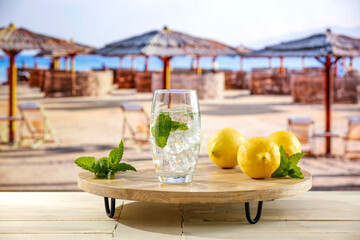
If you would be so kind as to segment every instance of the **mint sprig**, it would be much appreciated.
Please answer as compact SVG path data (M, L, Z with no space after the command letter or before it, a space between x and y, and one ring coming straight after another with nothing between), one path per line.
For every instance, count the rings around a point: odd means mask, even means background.
M151 128L151 132L154 138L156 143L160 148L164 148L166 146L168 138L170 134L170 132L175 132L173 131L180 130L185 131L189 129L186 123L179 122L175 121L172 121L171 117L167 114L163 113L159 114L155 122L155 126Z
M292 155L288 158L283 147L284 146L280 146L280 154L281 160L280 165L276 171L270 176L273 178L283 177L287 177L303 179L304 177L301 171L301 168L297 166L300 160L306 153L297 153Z
M109 157L104 157L100 158L96 163L95 161L95 157L81 157L77 158L74 162L80 167L85 170L87 170L94 173L96 177L103 179L110 179L118 172L122 171L122 172L130 170L133 171L137 171L134 167L129 164L124 163L120 163L123 155L124 149L123 141L121 141L118 147L115 148L110 152Z

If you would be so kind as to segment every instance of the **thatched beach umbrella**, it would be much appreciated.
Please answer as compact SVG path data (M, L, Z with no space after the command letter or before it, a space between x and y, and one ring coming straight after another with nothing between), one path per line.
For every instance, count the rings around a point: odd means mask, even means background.
M23 28L16 28L14 24L10 24L8 27L0 28L0 48L8 55L10 59L10 63L8 79L9 89L9 129L9 141L14 142L15 125L12 119L13 116L15 116L16 108L16 95L17 75L17 71L15 63L15 58L17 54L21 51L25 49L37 49L46 51L55 50L69 50L74 49L74 45L64 40L59 39L35 33Z
M36 56L37 57L45 57L57 59L64 57L65 59L65 69L67 66L67 58L70 57L71 61L71 72L75 72L75 68L74 57L77 55L87 55L92 51L95 49L95 48L75 42L71 39L68 43L73 44L73 49L53 50L44 51L40 51Z
M163 73L163 88L170 89L170 61L173 56L188 56L197 57L204 56L213 57L221 55L229 55L233 56L238 55L236 50L224 44L214 41L196 37L186 34L170 30L169 28L165 27L161 30L148 32L143 34L120 41L109 44L102 48L95 50L94 53L100 54L106 56L157 56L162 59L164 64Z
M308 37L297 40L282 43L266 47L263 49L249 53L248 56L253 57L280 57L282 66L283 68L283 57L313 57L323 64L325 68L325 79L324 77L325 89L324 93L325 99L324 103L325 105L325 118L326 120L325 133L331 133L331 107L333 92L333 82L330 73L332 65L336 63L342 57L360 57L360 39L356 39L348 36L334 34L328 28L325 33L316 34ZM326 135L326 153L330 153L331 145L330 136Z

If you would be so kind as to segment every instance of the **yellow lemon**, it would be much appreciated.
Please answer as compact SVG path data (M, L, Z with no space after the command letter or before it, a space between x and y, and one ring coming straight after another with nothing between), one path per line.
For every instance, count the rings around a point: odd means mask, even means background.
M289 157L294 154L297 153L301 152L301 144L294 134L288 131L279 131L271 134L271 135L267 138L274 142L280 147L282 145L287 156Z
M252 178L263 178L270 177L273 172L279 167L280 163L280 154L279 147L272 141L266 138L262 137L254 137L247 140L239 147L238 154L238 163L242 171L247 175Z
M211 160L218 166L222 168L234 168L237 164L237 153L239 146L246 140L237 130L230 128L225 128L220 130L213 134L213 135L210 139L208 146L208 153Z

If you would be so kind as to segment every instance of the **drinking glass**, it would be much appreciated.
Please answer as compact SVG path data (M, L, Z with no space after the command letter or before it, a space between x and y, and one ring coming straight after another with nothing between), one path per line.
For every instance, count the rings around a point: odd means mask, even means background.
M153 161L159 181L163 183L170 183L174 184L191 182L198 159L200 146L201 125L198 98L195 90L157 90L154 94L152 105L151 120L150 126Z

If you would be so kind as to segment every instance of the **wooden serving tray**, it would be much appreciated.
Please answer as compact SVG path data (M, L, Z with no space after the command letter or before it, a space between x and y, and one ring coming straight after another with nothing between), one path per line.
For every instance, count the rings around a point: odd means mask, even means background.
M107 180L96 178L93 173L85 172L78 173L78 187L85 191L97 195L105 197L105 208L108 216L113 217L115 210L115 199L182 204L197 204L232 203L245 202L247 220L251 223L255 223L260 219L262 206L262 201L278 199L299 194L308 191L312 186L312 177L309 172L302 170L305 179L278 178L252 179L241 172L240 168L228 169L222 169L218 167L211 162L198 164L196 168L192 183L184 184L165 184L159 182L154 168L147 168L138 170L138 172L130 172L120 173L116 175L115 179ZM250 218L250 213L249 202L258 201L259 203L257 215L255 219ZM108 198L111 198L111 211L109 208Z
M108 180L98 179L92 173L86 172L79 173L78 180L78 186L83 190L90 193L101 196L118 199L139 201L183 204L192 203L230 203L260 201L270 200L287 197L308 191L312 185L312 179L311 174L303 170L304 179L277 178L259 179L252 179L244 174L238 167L233 169L222 169L210 162L197 165L195 172L193 182L188 184L168 184L160 183L153 168L141 169L136 172L132 172L118 173L115 179Z

